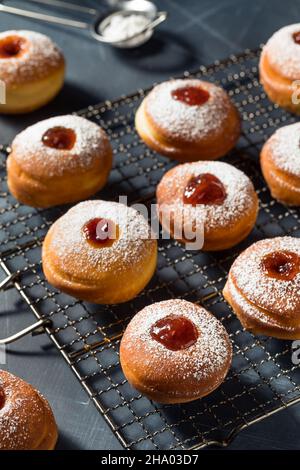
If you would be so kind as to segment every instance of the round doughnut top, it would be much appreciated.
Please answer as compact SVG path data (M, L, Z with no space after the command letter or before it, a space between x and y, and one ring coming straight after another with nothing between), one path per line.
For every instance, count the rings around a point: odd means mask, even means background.
M25 171L33 174L37 177L56 177L62 175L66 172L74 172L90 170L102 160L110 149L110 145L106 133L96 124L84 118L74 115L56 116L55 117L41 121L27 128L16 136L12 144L12 151L14 159L20 166ZM63 150L47 146L43 142L43 137L46 132L57 127L61 127L73 130L76 137L75 143L71 149Z
M163 301L147 306L133 317L126 329L123 339L126 343L126 348L135 352L133 361L138 361L140 350L146 362L144 366L146 370L154 364L160 365L162 361L168 361L169 366L168 369L174 371L174 375L179 374L183 380L193 379L193 381L200 381L223 370L226 363L231 353L231 347L226 330L221 323L210 313L202 307L187 301L178 299L170 299L172 300ZM169 316L185 317L193 323L198 331L198 338L192 345L185 349L175 351L167 348L162 344L154 339L151 334L152 327L157 321Z
M44 430L45 408L48 404L40 394L33 387L22 380L5 371L0 371L0 389L3 393L3 397L2 408L0 405L0 449L18 449L31 450L33 445L39 444L38 440L42 441Z
M237 288L251 303L279 316L286 317L291 317L300 312L300 265L299 272L292 280L278 279L269 276L265 271L263 261L267 255L271 255L273 253L285 251L300 255L300 239L292 237L277 237L277 238L261 240L251 246L242 253L236 260L230 270L230 276L234 281Z
M211 83L195 79L180 79L164 82L154 87L152 91L148 94L144 102L146 114L150 117L152 123L167 135L190 142L205 138L206 134L217 133L222 129L227 118L229 110L232 105L225 91ZM199 105L190 105L173 97L171 93L186 87L198 87L208 92L209 96L208 100L203 104Z
M72 279L98 279L100 273L117 273L126 270L134 265L138 269L139 261L149 257L153 250L153 244L156 244L156 240L150 238L150 227L144 217L134 209L119 203L98 200L96 201L87 201L80 203L73 207L53 224L48 233L47 238L50 237L50 244L47 250L52 250L51 262L66 273L73 273L75 265L77 275L73 276ZM89 243L84 234L83 228L87 222L96 218L100 218L110 220L119 227L119 236L111 246L96 248Z
M278 129L267 142L267 145L270 151L269 156L277 168L283 171L300 178L300 123L295 123Z
M263 52L266 53L269 63L277 73L291 80L300 79L300 45L294 39L293 34L300 32L300 23L297 23L283 27L273 34L264 47Z
M177 216L181 215L183 220L191 221L195 220L205 224L206 230L213 229L216 227L225 227L230 226L250 211L252 210L253 202L254 188L249 178L241 171L229 164L223 162L209 161L199 161L201 162L188 163L176 166L165 174L158 186L157 193L159 208L163 210L163 205L165 205L167 210L173 210ZM183 199L184 191L190 179L204 173L212 174L218 178L224 186L226 194L225 201L221 204L198 204L196 207L191 204L184 204Z
M11 30L0 33L0 41L10 37L15 37L23 39L22 54L6 58L0 58L0 79L3 80L8 87L26 83L32 81L42 79L57 70L57 68L64 64L64 58L62 52L54 42L47 36L43 34L31 31L21 30Z

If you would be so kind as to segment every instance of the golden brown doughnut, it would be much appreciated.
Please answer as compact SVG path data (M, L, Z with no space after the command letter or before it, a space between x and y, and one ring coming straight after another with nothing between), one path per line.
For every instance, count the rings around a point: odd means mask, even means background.
M125 302L133 298L142 291L153 275L156 268L157 258L157 240L151 238L150 228L143 216L134 209L118 203L103 201L85 201L72 208L54 223L47 234L43 245L42 256L44 274L51 285L77 298L101 304L111 304Z
M271 101L288 110L295 113L300 113L300 104L292 101L292 97L295 90L293 82L300 79L300 23L286 26L275 32L267 42L263 49L261 56L259 65L260 79L266 93Z
M19 30L21 31L8 31L0 33L0 79L6 84L6 104L0 104L0 113L23 113L35 110L46 104L54 98L63 86L65 70L65 62L62 52L50 38L37 32Z
M300 138L300 123L294 123L294 124L282 127L275 132L268 140L263 147L260 158L261 168L265 179L268 185L272 195L275 199L287 205L291 205L300 206L300 148L299 144Z
M35 207L47 207L74 202L90 197L105 185L112 165L112 150L107 135L97 124L78 116L66 115L45 120L29 127L16 136L12 144L12 149L7 161L8 186L12 194L23 203Z
M53 414L48 402L42 395L29 384L8 372L1 370L0 373L0 450L53 450L56 444L58 435L57 428Z
M283 339L300 339L300 239L291 237L279 237L260 241L247 248L235 261L230 270L227 282L224 289L224 297L232 307L245 329L249 330L256 334L261 334Z
M211 314L202 307L180 299L173 299L152 304L146 307L135 315L127 327L121 341L120 350L120 360L123 371L129 382L140 392L155 401L162 403L180 403L192 401L207 395L217 388L224 380L230 367L232 356L232 348L227 332L221 323Z
M173 237L185 243L190 242L189 227L193 227L192 233L198 228L204 227L204 241L203 250L211 251L227 249L237 244L247 236L253 228L256 220L258 208L258 199L251 181L243 172L224 162L207 162L203 161L178 165L167 172L163 177L157 188L157 202L160 221L165 231ZM183 226L182 236L174 237L174 231Z
M140 136L149 147L161 154L181 162L216 159L224 155L233 148L240 135L240 120L238 112L223 89L211 83L195 79L184 79L167 81L156 86L146 97L141 104L136 114L136 129Z

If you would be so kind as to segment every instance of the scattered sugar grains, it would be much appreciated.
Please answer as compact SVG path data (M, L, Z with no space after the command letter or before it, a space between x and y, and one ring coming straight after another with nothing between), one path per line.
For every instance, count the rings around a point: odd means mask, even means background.
M285 126L277 130L271 138L269 142L272 153L272 159L277 167L281 170L290 173L295 176L300 177L300 123L296 123L291 125Z
M29 127L17 135L13 142L12 147L14 158L21 167L26 171L32 172L32 162L34 161L40 170L46 169L48 176L53 168L53 176L61 175L66 170L81 168L87 169L93 165L95 159L98 159L101 152L104 146L108 145L108 140L103 130L96 124L88 120L78 116L72 115L65 115L44 120ZM76 133L76 140L74 146L71 150L60 150L46 146L42 142L42 137L46 131L57 126L59 126L71 129Z
M224 90L212 84L211 83L208 89L210 96L209 100L201 106L189 106L177 100L171 98L171 92L181 87L188 86L199 86L199 80L174 80L157 85L146 98L146 107L147 111L154 121L163 129L167 132L169 132L189 141L203 138L207 132L217 131L223 127L224 121L227 117L229 108L229 102L226 94ZM202 88L206 88L205 83Z
M286 26L274 33L268 41L264 48L264 50L267 54L268 59L271 65L285 76L292 80L300 78L300 46L293 40L293 34L300 31L300 23Z
M5 59L1 59L0 64L0 79L4 80L8 87L12 84L25 83L30 80L42 78L48 75L51 71L56 69L59 65L63 63L63 55L59 48L53 43L51 39L44 35L36 32L23 30L18 31L12 30L0 33L0 39L10 36L18 36L26 39L28 43L26 49L22 55Z
M133 318L127 329L126 341L129 341L128 347L134 349L138 341L142 340L144 348L148 351L149 363L155 363L160 364L162 358L166 359L170 361L173 369L179 371L183 379L190 377L200 381L204 378L223 369L224 365L228 357L228 353L229 344L226 332L222 324L211 314L203 308L189 302L182 300L176 299L161 302L146 307ZM164 317L170 315L181 315L185 316L193 322L200 333L196 342L191 346L185 350L175 351L169 350L160 343L154 340L150 334L151 328L155 322Z
M234 280L238 290L243 294L246 299L257 306L261 306L266 310L279 315L289 316L295 314L299 308L300 300L300 273L292 280L280 280L266 276L261 265L261 260L268 254L278 251L290 251L295 253L300 256L300 239L291 237L277 237L279 238L268 239L260 241L250 247L241 254L234 263L231 269L230 278Z
M153 245L157 241L150 239L150 230L147 220L134 209L118 203L102 201L87 201L79 204L72 208L53 225L54 235L52 238L51 246L56 254L57 261L62 266L67 266L70 259L76 259L76 263L78 270L87 275L91 272L91 267L104 272L112 270L115 271L125 269L133 264L138 268L139 262L150 254L153 249ZM115 241L111 247L104 247L99 250L92 247L87 242L83 235L82 228L87 222L94 218L105 218L111 220L120 227L120 235L119 239Z
M205 222L205 228L224 227L228 226L243 217L252 210L254 189L251 181L244 173L231 165L223 162L196 162L191 164L185 164L177 166L169 179L167 174L163 182L165 192L165 200L171 199L170 195L172 195L174 210L176 214L182 213L182 219L187 221L196 220L200 222ZM222 205L198 205L195 207L190 204L184 204L182 198L183 188L191 177L202 173L210 173L217 177L223 184L227 195L225 200Z

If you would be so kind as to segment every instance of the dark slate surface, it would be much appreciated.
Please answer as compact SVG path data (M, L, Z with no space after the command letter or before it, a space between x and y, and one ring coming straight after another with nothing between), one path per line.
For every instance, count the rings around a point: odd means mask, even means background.
M87 32L68 29L18 18L0 13L0 30L13 29L30 29L43 32L55 39L65 52L68 65L67 77L64 89L53 103L37 112L26 116L0 118L0 143L9 143L17 131L40 119L76 110L91 104L145 87L191 68L223 58L231 53L236 53L246 48L254 48L267 39L273 31L286 24L299 21L300 0L258 0L250 2L246 0L190 0L185 2L172 0L156 1L159 8L168 10L170 17L148 44L137 50L125 51L115 51L94 41ZM54 410L60 430L59 449L119 449L120 445L58 353L47 338L43 337L28 337L9 347L6 367L12 372L31 382L47 396ZM240 434L231 445L230 449L298 449L300 445L299 425L300 419L300 406L295 406L252 427ZM20 302L18 296L12 291L1 293L0 313L1 336L9 335L32 322L32 316ZM104 2L99 0L80 2L76 3L102 7ZM27 1L12 2L26 7L32 5ZM51 12L57 13L56 9L52 7Z

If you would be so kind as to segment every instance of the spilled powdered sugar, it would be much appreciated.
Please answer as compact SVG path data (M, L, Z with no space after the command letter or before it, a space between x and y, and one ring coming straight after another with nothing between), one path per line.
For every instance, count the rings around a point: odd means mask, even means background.
M224 370L224 364L228 363L231 353L231 345L226 331L222 324L211 314L203 308L188 301L177 299L172 299L147 306L142 310L132 319L127 328L122 339L126 344L126 348L135 352L135 357L139 358L139 353L138 349L141 342L143 351L148 353L143 355L143 361L145 360L145 369L149 365L155 365L160 368L162 360L167 360L171 365L168 369L179 375L183 380L190 379L201 382L205 378L214 376ZM174 351L166 348L163 344L153 339L151 335L151 327L159 320L169 315L179 316L183 316L193 322L197 329L199 335L197 341L189 347L178 351Z
M221 129L224 125L224 120L227 118L230 107L230 102L225 91L221 88L210 83L195 79L181 79L179 80L173 80L157 85L149 94L146 98L145 103L146 111L156 124L163 130L188 141L197 140L203 138L206 134ZM173 91L186 86L193 86L200 87L208 91L210 96L207 102L199 106L195 105L191 106L172 98L171 93Z
M17 31L12 30L0 33L0 40L10 36L17 36L25 39L27 43L25 45L25 51L20 56L0 59L0 79L4 81L7 86L25 83L32 80L42 79L55 70L65 61L61 51L58 47L49 37L37 32L22 30Z
M279 237L271 239L266 239L258 242L246 249L237 259L234 263L230 271L229 277L233 280L237 288L247 300L260 307L279 316L292 317L300 312L300 273L297 274L293 280L279 280L268 276L264 271L262 264L262 259L268 254L278 251L290 251L300 256L300 239L292 237Z
M212 229L216 227L226 227L230 226L253 210L253 204L254 188L249 178L241 171L229 164L222 162L201 161L179 165L165 174L160 183L158 189L158 200L159 208L162 209L161 204L166 204L168 210L174 210L175 216L181 216L183 221L197 221L201 224L205 224L205 229ZM214 175L221 181L225 188L227 197L221 205L211 205L199 204L195 207L190 204L183 204L183 198L184 190L191 177L199 175L203 173L209 173Z
M47 177L63 175L66 172L75 171L79 169L89 169L99 160L110 145L107 137L104 131L96 124L84 118L73 115L64 115L55 117L41 121L27 128L16 136L12 144L12 150L15 161L19 164L21 168L34 176L42 176L46 173ZM49 147L43 144L42 139L45 132L51 128L60 126L71 129L76 133L76 142L71 150L62 150Z
M278 129L268 141L268 146L270 146L271 157L276 167L285 172L287 172L295 176L300 177L300 123L295 123Z
M275 32L267 42L264 48L264 53L266 53L269 62L274 69L280 74L292 80L300 79L300 45L296 43L293 38L294 33L300 32L300 23L286 26Z
M73 272L75 263L77 272L89 279L101 272L112 272L116 274L133 265L138 269L138 263L144 259L148 259L156 244L156 240L150 239L150 228L145 218L134 209L118 203L102 201L86 201L78 204L72 208L64 215L54 223L49 232L51 239L50 249L54 252L51 262L56 263L66 272ZM96 248L90 245L84 236L83 229L84 225L93 218L102 218L110 220L119 226L120 234L111 247ZM142 264L139 269L143 270Z

